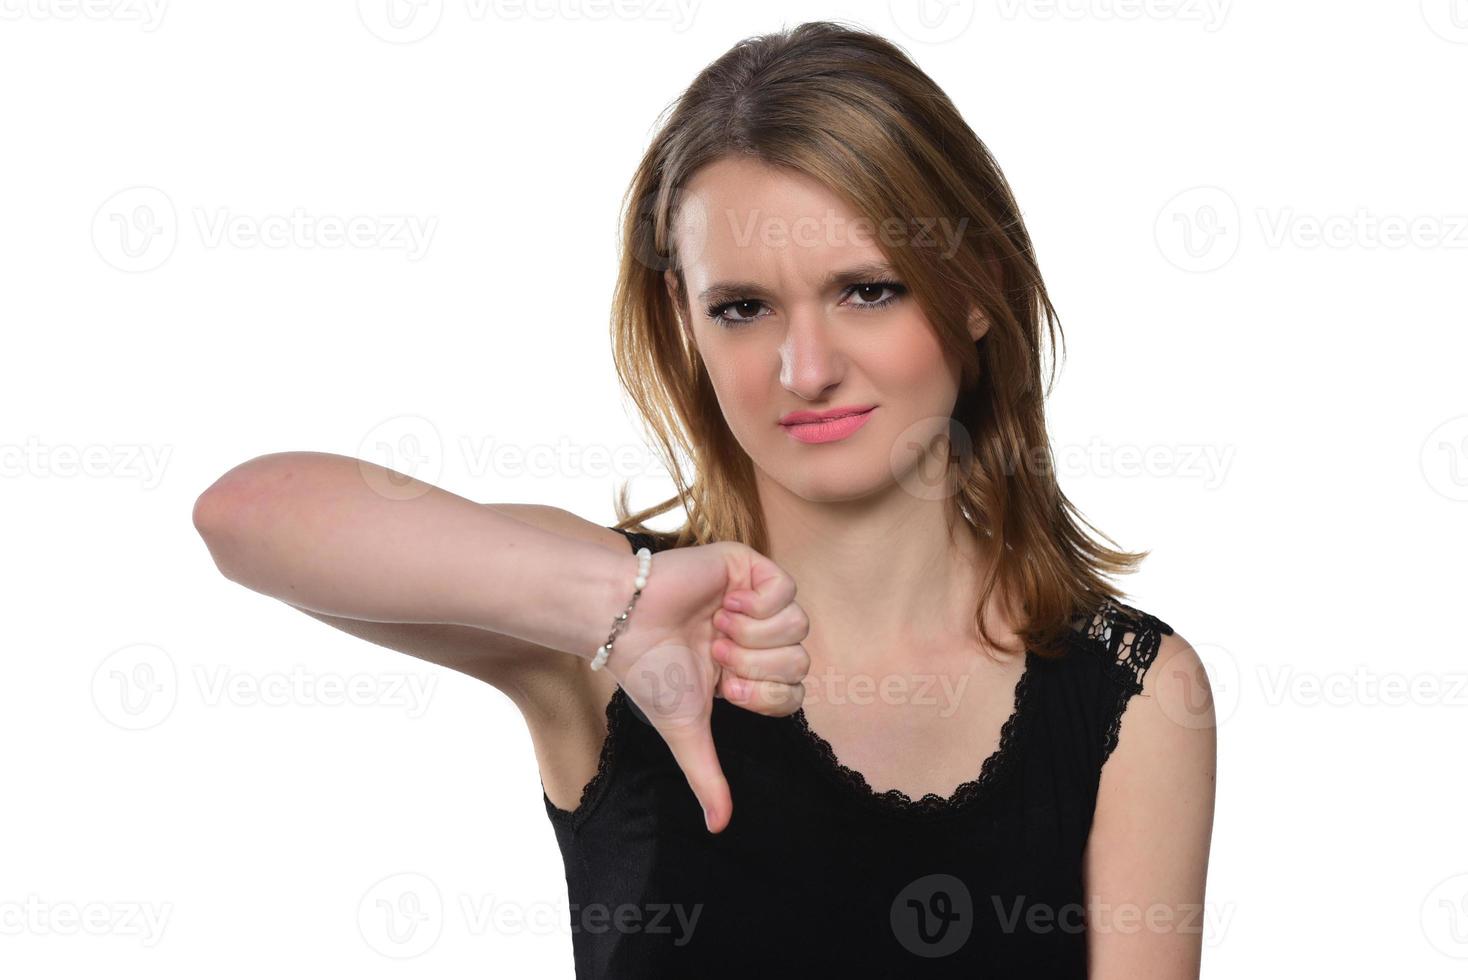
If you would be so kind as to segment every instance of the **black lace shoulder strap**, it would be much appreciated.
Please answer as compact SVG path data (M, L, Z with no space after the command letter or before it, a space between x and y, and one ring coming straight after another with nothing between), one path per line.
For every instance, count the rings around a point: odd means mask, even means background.
M1145 676L1157 657L1162 637L1174 633L1172 627L1157 617L1114 599L1107 599L1086 627L1086 635L1106 657L1102 669L1105 679L1102 686L1100 710L1102 726L1100 760L1103 765L1117 745L1123 715L1131 698L1142 691Z
M642 547L646 547L655 554L660 548L657 539L650 534L622 529L623 528L611 527L627 538L631 549L634 553Z

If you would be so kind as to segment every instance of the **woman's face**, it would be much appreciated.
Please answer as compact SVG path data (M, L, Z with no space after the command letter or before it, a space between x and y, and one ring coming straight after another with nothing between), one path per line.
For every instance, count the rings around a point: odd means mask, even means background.
M940 477L919 451L947 433L960 379L957 363L943 351L928 321L879 248L884 232L861 219L819 181L747 159L727 158L703 167L686 186L675 229L690 303L684 313L732 433L762 474L804 499L834 501L861 498L900 483L924 495ZM868 409L865 418L811 425L788 424L790 413ZM676 296L674 273L667 279Z

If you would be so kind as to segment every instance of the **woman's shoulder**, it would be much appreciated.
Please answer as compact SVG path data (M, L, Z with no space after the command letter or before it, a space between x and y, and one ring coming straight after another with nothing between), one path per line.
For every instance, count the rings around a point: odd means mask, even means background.
M1180 639L1171 625L1156 614L1113 597L1103 598L1096 609L1078 613L1072 624L1075 633L1081 638L1080 649L1108 668L1108 674L1127 687L1139 690L1170 637Z
M1204 665L1191 643L1156 613L1113 597L1105 599L1095 611L1076 616L1076 672L1084 675L1095 698L1101 732L1102 761L1109 757L1120 741L1122 722L1134 697L1148 703L1146 714L1186 728L1207 727L1213 718L1212 695Z

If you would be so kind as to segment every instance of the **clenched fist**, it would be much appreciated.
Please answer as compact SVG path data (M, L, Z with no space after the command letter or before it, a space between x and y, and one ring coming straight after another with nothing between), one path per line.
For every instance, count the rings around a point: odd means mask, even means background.
M717 833L726 827L733 811L730 790L718 760L710 726L714 696L740 707L775 717L792 714L801 705L810 659L802 644L809 631L809 619L795 601L796 586L792 577L767 557L736 541L656 551L646 585L604 665L665 741L703 808L709 831Z

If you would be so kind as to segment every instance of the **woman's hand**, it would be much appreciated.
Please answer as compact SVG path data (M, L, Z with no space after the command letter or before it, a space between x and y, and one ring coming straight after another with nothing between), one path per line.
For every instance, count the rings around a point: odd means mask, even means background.
M751 548L733 541L667 550L655 553L648 580L605 666L664 739L703 808L708 829L717 833L726 827L733 811L730 791L716 754L710 723L715 695L745 709L776 717L793 713L801 705L810 658L801 645L809 630L809 620L794 600L796 583L783 569Z

